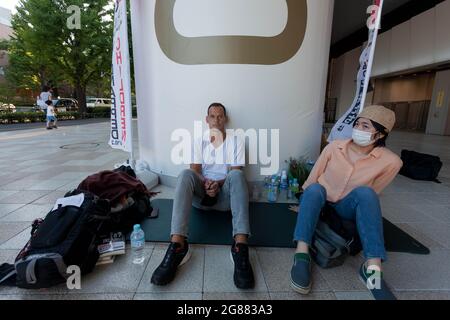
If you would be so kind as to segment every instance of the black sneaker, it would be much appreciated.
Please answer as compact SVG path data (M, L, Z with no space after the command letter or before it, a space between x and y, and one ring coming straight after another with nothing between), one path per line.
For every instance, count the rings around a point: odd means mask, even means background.
M52 130L52 127L48 127L45 129L49 130Z
M185 263L189 260L191 253L189 249L189 246L186 240L183 249L180 244L174 242L170 243L163 260L156 270L154 272L151 279L152 284L161 286L166 285L174 279L176 274L177 268Z
M234 282L237 288L242 289L249 289L253 288L255 284L253 272L251 264L249 258L249 250L248 245L240 243L236 244L233 243L231 250L231 255L234 265Z

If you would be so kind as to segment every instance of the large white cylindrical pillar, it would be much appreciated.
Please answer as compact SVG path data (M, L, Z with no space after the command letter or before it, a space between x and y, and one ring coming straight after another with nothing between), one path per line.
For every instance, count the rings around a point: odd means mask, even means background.
M140 158L149 162L153 170L160 174L174 177L187 166L172 163L172 150L178 143L170 140L175 130L184 128L194 135L194 121L202 121L206 130L205 118L207 106L213 102L221 102L226 106L230 119L228 128L253 129L258 133L258 164L247 166L246 171L248 180L261 180L261 169L270 165L261 163L260 153L268 149L266 162L270 157L272 130L279 129L279 157L271 157L281 164L290 157L306 156L313 159L318 156L320 146L333 9L333 0L131 0L134 56L137 96ZM262 135L267 129L268 143L261 151Z

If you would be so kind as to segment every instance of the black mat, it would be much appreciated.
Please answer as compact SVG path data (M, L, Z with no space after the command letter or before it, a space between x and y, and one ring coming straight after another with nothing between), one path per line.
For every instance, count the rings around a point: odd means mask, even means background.
M263 247L294 247L293 236L297 215L288 209L289 204L277 203L250 203L250 223L252 236L249 240L249 245ZM189 242L194 244L227 245L232 245L231 212L203 211L192 207L189 229ZM142 222L142 227L145 233L147 241L156 242L168 242L170 237L170 229L173 200L165 199L152 200L152 206L159 209L159 217L155 219L149 219ZM393 252L402 252L418 254L430 254L429 249L393 224L384 219L385 250Z

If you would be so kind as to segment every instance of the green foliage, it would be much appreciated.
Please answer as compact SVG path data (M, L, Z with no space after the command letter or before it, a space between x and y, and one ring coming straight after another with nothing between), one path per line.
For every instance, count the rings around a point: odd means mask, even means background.
M0 113L0 124L24 123L37 122L46 122L46 115L42 112L17 112L13 113L9 112L7 113ZM57 114L58 121L70 120L79 119L80 117L79 112L62 112Z
M46 115L42 112L0 112L0 124L22 123L37 122L46 122ZM110 118L110 114L111 109L108 107L98 107L94 108L89 108L87 113L82 114L78 112L58 112L57 117L58 121L71 120L91 118ZM137 109L133 107L132 112L134 118L137 114Z
M110 77L111 61L112 33L113 29L111 17L112 11L105 7L111 2L107 0L92 0L88 2L81 0L21 0L17 8L17 12L12 19L12 25L14 32L9 48L10 58L10 66L7 71L7 79L21 87L32 88L36 89L52 80L53 83L68 82L76 91L81 111L85 111L86 89L88 85ZM67 22L72 13L67 13L67 8L72 5L78 6L81 11L81 28L72 30L67 27Z
M289 166L289 179L293 179L293 178L297 179L298 182L301 187L307 179L310 173L310 168L305 159L300 157L301 158L290 158L289 161L285 161Z
M111 108L109 107L96 107L92 108L88 108L87 113L88 117L98 117L101 115L103 115L105 117L110 117L111 113ZM133 107L132 110L132 116L135 117L137 116L137 108Z
M8 50L8 49L10 45L10 41L5 39L0 39L0 50Z
M11 102L15 94L15 88L10 83L6 82L7 83L1 83L0 86L0 103L13 103Z
M13 123L39 122L41 122L45 121L45 114L43 113L31 112L17 113L8 112L4 113L0 113L0 123L4 124Z

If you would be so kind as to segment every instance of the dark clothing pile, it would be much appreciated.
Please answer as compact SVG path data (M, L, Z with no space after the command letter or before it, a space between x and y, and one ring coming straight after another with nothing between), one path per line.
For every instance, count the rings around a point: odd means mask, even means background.
M79 184L77 189L88 191L103 199L108 199L113 207L119 203L124 196L127 197L131 191L134 193L146 195L150 197L154 195L155 193L150 192L142 182L125 171L114 171L106 170L89 176Z

